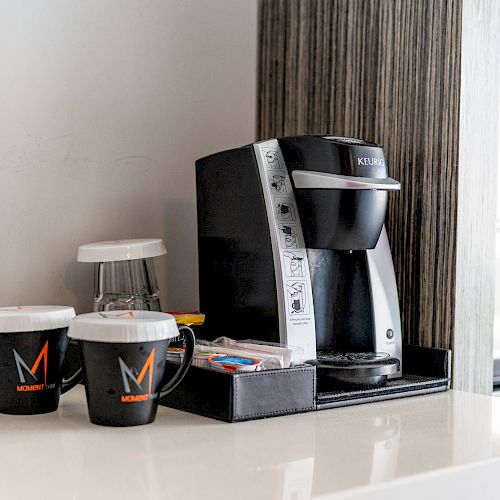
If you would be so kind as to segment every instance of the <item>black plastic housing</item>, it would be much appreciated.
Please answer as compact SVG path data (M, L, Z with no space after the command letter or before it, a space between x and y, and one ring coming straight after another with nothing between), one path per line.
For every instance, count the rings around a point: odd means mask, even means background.
M250 338L273 342L280 342L280 333L277 279L271 239L271 233L257 160L253 144L221 152L199 159L196 163L200 292L200 308L206 315L206 323L199 332L199 337L211 339L224 335L237 339ZM294 185L293 189L308 255L314 306L317 348L362 351L372 351L375 345L373 309L366 252L376 246L384 223L388 193L384 190L362 189L302 189ZM374 143L356 139L315 136L297 136L277 139L292 183L294 171L303 170L361 178L388 178L387 165L382 148Z
M387 191L375 190L294 189L299 214L303 230L306 247L310 248L340 250L361 250L375 248L385 219L388 196ZM376 178L387 178L387 167L383 149L374 143L353 139L312 136L299 136L278 139L289 172L300 170L316 171L346 176Z
M237 337L279 342L279 328L276 281L270 234L265 204L253 147L249 145L236 149L220 152L196 161L199 265L200 309L206 313L206 322L196 335L206 338L205 332L211 331L210 337L226 335L235 338L235 329L239 330Z

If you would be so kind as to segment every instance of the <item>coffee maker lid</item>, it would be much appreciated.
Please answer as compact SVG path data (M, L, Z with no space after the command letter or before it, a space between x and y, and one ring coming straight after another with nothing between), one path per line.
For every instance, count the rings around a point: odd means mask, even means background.
M11 307L0 307L0 333L14 333L29 332L53 330L68 327L71 319L76 315L73 307L63 306L13 306Z
M86 244L80 246L78 250L77 262L102 262L121 261L137 259L144 259L158 256L166 254L166 249L162 239L158 238L153 238L149 239L134 239L105 241Z
M371 146L369 147L381 147L379 144L369 141L362 139L350 137L336 136L321 136L325 139L339 144L346 145Z
M68 332L68 336L73 339L100 342L127 343L157 341L178 337L179 333L174 316L163 312L135 310L114 310L82 314L72 319Z

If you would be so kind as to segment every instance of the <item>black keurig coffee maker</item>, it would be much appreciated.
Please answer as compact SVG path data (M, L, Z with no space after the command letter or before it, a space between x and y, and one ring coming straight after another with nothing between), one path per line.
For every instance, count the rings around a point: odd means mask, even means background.
M200 284L200 305L207 318L201 335L210 338L224 335L239 339L251 338L300 346L304 349L304 358L317 365L319 377L343 384L378 385L401 374L402 360L401 332L398 298L391 255L384 223L389 191L400 190L400 184L389 177L383 149L377 144L357 139L325 136L297 136L269 140L204 157L196 162L197 187Z

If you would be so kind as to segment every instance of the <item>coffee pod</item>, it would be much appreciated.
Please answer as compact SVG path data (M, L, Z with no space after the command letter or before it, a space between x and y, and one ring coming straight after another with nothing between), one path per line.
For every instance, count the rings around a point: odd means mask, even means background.
M65 354L68 342L67 333L68 326L75 313L73 307L59 306L14 306L12 307L0 307L0 358L2 362L0 366L0 412L11 414L38 414L51 412L57 409L61 392L62 372Z
M216 355L208 356L208 362L211 368L229 373L242 372L248 372L257 371L262 363L261 360L253 358L242 356Z

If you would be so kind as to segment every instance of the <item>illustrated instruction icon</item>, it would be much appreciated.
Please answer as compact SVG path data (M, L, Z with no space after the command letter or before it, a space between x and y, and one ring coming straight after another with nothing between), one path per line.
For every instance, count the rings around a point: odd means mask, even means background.
M286 183L286 178L284 174L278 173L269 173L269 183L270 189L272 194L288 194Z
M309 307L307 301L307 286L305 281L293 281L289 280L291 281L287 281L286 290L288 311L290 315L309 314Z
M294 249L298 247L296 232L296 227L293 225L279 224L278 227L280 235L280 241L282 249Z
M293 203L290 199L286 198L277 198L275 201L275 208L278 220L284 222L291 221L295 221L295 212L294 208Z
M263 149L264 153L265 160L268 168L273 169L280 168L279 158L277 150L273 149Z
M304 256L302 252L294 251L296 252L288 251L283 252L285 263L284 267L285 269L285 275L288 277L305 277L305 271L304 267L305 265Z

